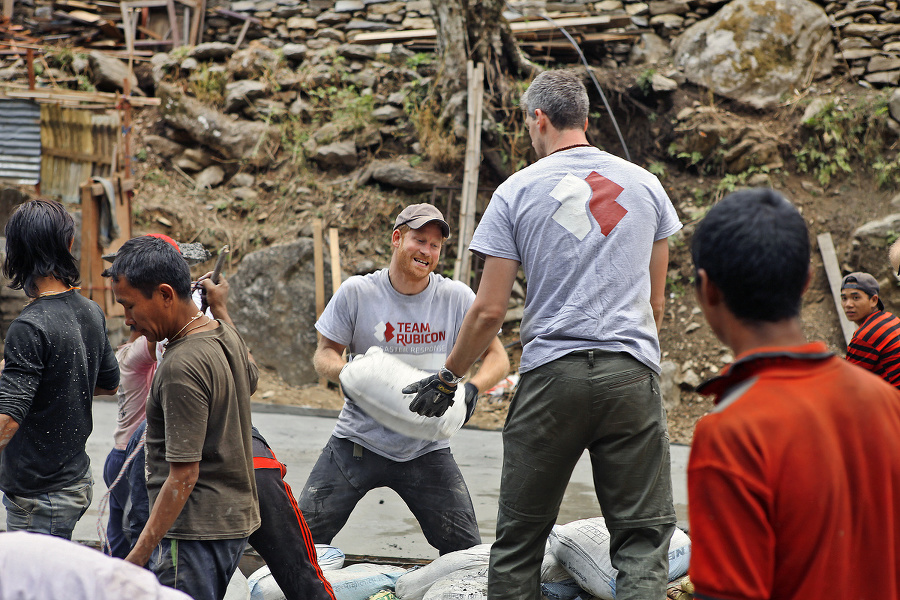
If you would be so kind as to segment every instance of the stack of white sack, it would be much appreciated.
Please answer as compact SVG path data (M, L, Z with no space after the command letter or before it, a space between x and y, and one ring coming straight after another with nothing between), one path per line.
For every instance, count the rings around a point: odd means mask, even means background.
M363 563L359 563L340 569L323 570L323 574L331 586L336 600L366 600L383 590L393 591L398 578L408 570L404 568L392 566ZM285 595L275 582L270 573L268 567L262 567L251 575L248 580L250 585L250 600L285 600Z
M440 417L424 417L408 409L414 395L404 395L401 390L408 385L427 377L429 373L408 365L377 347L372 347L364 355L356 356L340 372L340 381L344 394L363 409L369 415L385 427L413 438L434 441L449 438L461 428L465 419L466 411L464 386L458 386L453 405Z
M554 527L549 537L550 553L571 576L579 588L603 600L614 600L617 570L612 567L609 556L610 544L610 536L603 517L597 517L577 521L564 525ZM690 538L681 530L676 527L670 542L668 556L669 568L668 581L673 581L687 574L690 560ZM554 600L565 600L578 596L566 596L559 586L543 585L545 596ZM547 562L545 554L545 567Z
M488 567L491 544L481 544L468 549L448 553L436 559L424 567L412 569L400 577L396 584L395 590L400 600L423 600L428 592L435 583L458 572L479 568Z
M546 600L569 600L597 598L604 600L614 600L617 570L612 568L609 557L609 533L602 516L554 527L549 537L541 569L542 594ZM482 600L487 598L487 576L491 544L483 544L469 549L446 554L423 567L412 569L397 579L395 590L399 600ZM676 529L671 540L668 554L669 566L669 581L677 580L687 573L690 557L690 539L682 530Z
M264 566L252 573L247 580L250 600L281 600L286 597L275 581L271 574L268 566ZM344 565L345 555L340 549L329 545L321 544L316 544L317 561L320 567L324 571L341 569Z

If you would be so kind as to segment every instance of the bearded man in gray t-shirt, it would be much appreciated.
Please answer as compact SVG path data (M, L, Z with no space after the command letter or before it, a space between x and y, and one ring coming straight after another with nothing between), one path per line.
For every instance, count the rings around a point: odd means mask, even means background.
M410 408L421 414L437 415L455 389L453 374L464 372L490 340L486 334L500 325L519 266L524 270L528 286L521 330L523 349L519 370L521 377L503 432L504 454L496 538L492 546L488 585L489 600L540 600L540 562L573 468L586 449L590 452L597 498L609 529L612 565L618 569L614 592L618 600L665 598L668 546L675 524L667 427L658 384L660 352L657 330L662 321L669 236L681 228L677 215L658 178L638 166L593 147L587 141L588 96L581 78L570 71L545 71L534 80L520 102L538 161L510 177L496 190L471 242L469 249L485 257L482 284L441 374L441 385L427 378L408 387L420 389Z
M365 276L352 276L340 286L315 326L322 336L313 359L317 373L337 383L341 369L348 363L341 355L347 349L351 358L376 346L414 367L436 373L452 347L474 294L465 284L434 274L444 240L449 236L449 227L440 211L429 203L409 206L397 216L391 238L393 251L389 267ZM465 482L451 453L448 440L430 441L415 439L382 426L352 400L347 398L331 437L303 488L298 502L316 543L329 544L346 522L355 506L371 488L388 487L399 494L418 521L428 542L442 554L475 546L481 541L472 503ZM479 371L466 384L467 420L474 409L477 395L499 382L508 373L509 360L496 334L491 334Z

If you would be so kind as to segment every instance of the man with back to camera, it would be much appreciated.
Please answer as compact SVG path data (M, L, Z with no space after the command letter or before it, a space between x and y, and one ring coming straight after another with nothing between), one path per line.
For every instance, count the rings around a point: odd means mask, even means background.
M470 250L486 257L480 288L443 370L403 390L417 393L409 408L424 415L442 415L453 395L455 375L469 368L501 323L520 263L529 282L521 334L523 345L519 384L503 430L504 454L496 538L491 551L488 596L491 600L540 600L540 565L548 535L555 522L571 472L585 449L590 451L597 497L611 535L611 563L617 569L616 598L624 600L665 598L668 568L667 552L675 524L667 425L658 384L660 352L657 332L662 320L668 255L667 237L681 228L677 215L658 179L642 168L587 144L588 96L580 77L569 71L546 71L537 76L520 101L538 161L512 176L496 190L471 242Z
M809 237L803 217L779 192L760 188L731 193L709 211L694 233L691 250L696 272L697 300L715 335L735 353L736 361L697 390L715 396L715 408L696 425L688 468L689 514L692 541L690 575L698 599L755 599L872 598L894 600L900 598L900 450L900 404L896 390L883 380L832 355L822 342L807 343L800 318L802 296L811 278Z
M391 238L393 251L389 267L368 275L351 277L340 286L315 326L322 336L313 359L317 373L337 383L341 369L348 363L341 355L346 347L351 356L364 353L374 345L413 366L434 373L443 363L475 294L464 284L435 274L443 242L451 232L440 211L429 203L409 206L397 216ZM369 490L384 486L394 490L403 499L419 523L428 542L442 554L471 547L481 542L474 508L462 475L451 453L448 440L430 441L415 439L382 426L347 397L331 437L302 489L299 504L316 542L329 544L346 522L355 506ZM496 384L508 373L509 361L495 327L479 370L466 385L467 421L474 410L478 393Z
M93 479L85 445L93 426L91 407L93 395L113 395L119 383L119 369L107 335L105 318L99 305L77 293L79 271L71 250L74 239L74 220L59 202L37 199L19 205L7 223L4 274L11 279L10 288L24 290L30 301L10 325L4 351L4 364L0 381L0 485L7 514L7 530L23 530L71 539L73 527L91 504Z
M112 279L113 294L125 310L125 321L151 342L167 340L165 352L157 370L146 405L146 459L147 487L151 506L149 519L126 560L142 566L148 564L162 583L185 592L196 600L221 600L242 555L248 536L259 527L260 519L253 468L249 398L256 386L259 373L238 333L228 323L205 316L192 301L190 271L180 252L166 241L146 235L129 240L117 251L114 263L103 273Z
M894 314L884 311L884 305L879 296L879 285L873 276L867 273L857 272L844 276L841 286L841 304L847 318L858 326L848 344L846 356L847 360L875 373L896 387L900 387L900 320Z

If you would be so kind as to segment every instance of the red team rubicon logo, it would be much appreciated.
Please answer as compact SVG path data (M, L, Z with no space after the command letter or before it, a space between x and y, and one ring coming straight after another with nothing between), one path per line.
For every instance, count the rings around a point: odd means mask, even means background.
M608 236L628 211L615 200L622 192L624 188L595 172L591 172L584 180L568 173L549 194L562 204L551 218L582 241L590 231L592 226L590 216L594 217L603 235Z
M394 324L379 322L374 329L374 334L377 340L403 346L438 343L446 340L446 331L432 331L430 324L426 323L406 322L399 321Z

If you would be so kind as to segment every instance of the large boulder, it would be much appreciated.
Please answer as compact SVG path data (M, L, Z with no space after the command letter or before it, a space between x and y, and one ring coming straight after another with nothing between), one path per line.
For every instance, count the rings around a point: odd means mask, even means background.
M205 105L197 100L186 95L177 87L162 81L157 88L157 95L161 100L159 111L164 121L171 126L184 132L198 143L208 147L227 159L245 160L259 167L269 161L268 144L276 144L281 139L276 129L261 122L257 122L233 119L223 113Z
M381 161L374 164L372 172L372 178L379 183L386 184L402 189L414 191L427 191L438 185L446 185L450 184L450 178L443 174L432 171L411 166L406 160L398 159L399 160Z
M285 382L292 385L312 384L319 381L311 360L317 345L316 329L315 274L312 239L301 238L293 242L277 245L246 255L229 281L230 286L229 309L239 331L260 365L275 369ZM330 277L325 277L325 295L331 294ZM325 273L330 272L330 262L325 252Z
M123 91L125 79L129 80L130 89L133 94L144 95L138 87L138 81L134 73L129 70L127 63L114 57L109 56L99 51L91 51L88 56L92 75L92 80L98 90L109 92Z
M786 95L810 80L823 61L830 63L832 54L832 32L828 17L822 7L808 0L733 0L714 15L693 25L675 40L675 63L692 83L704 86L719 94L761 109L773 107Z

